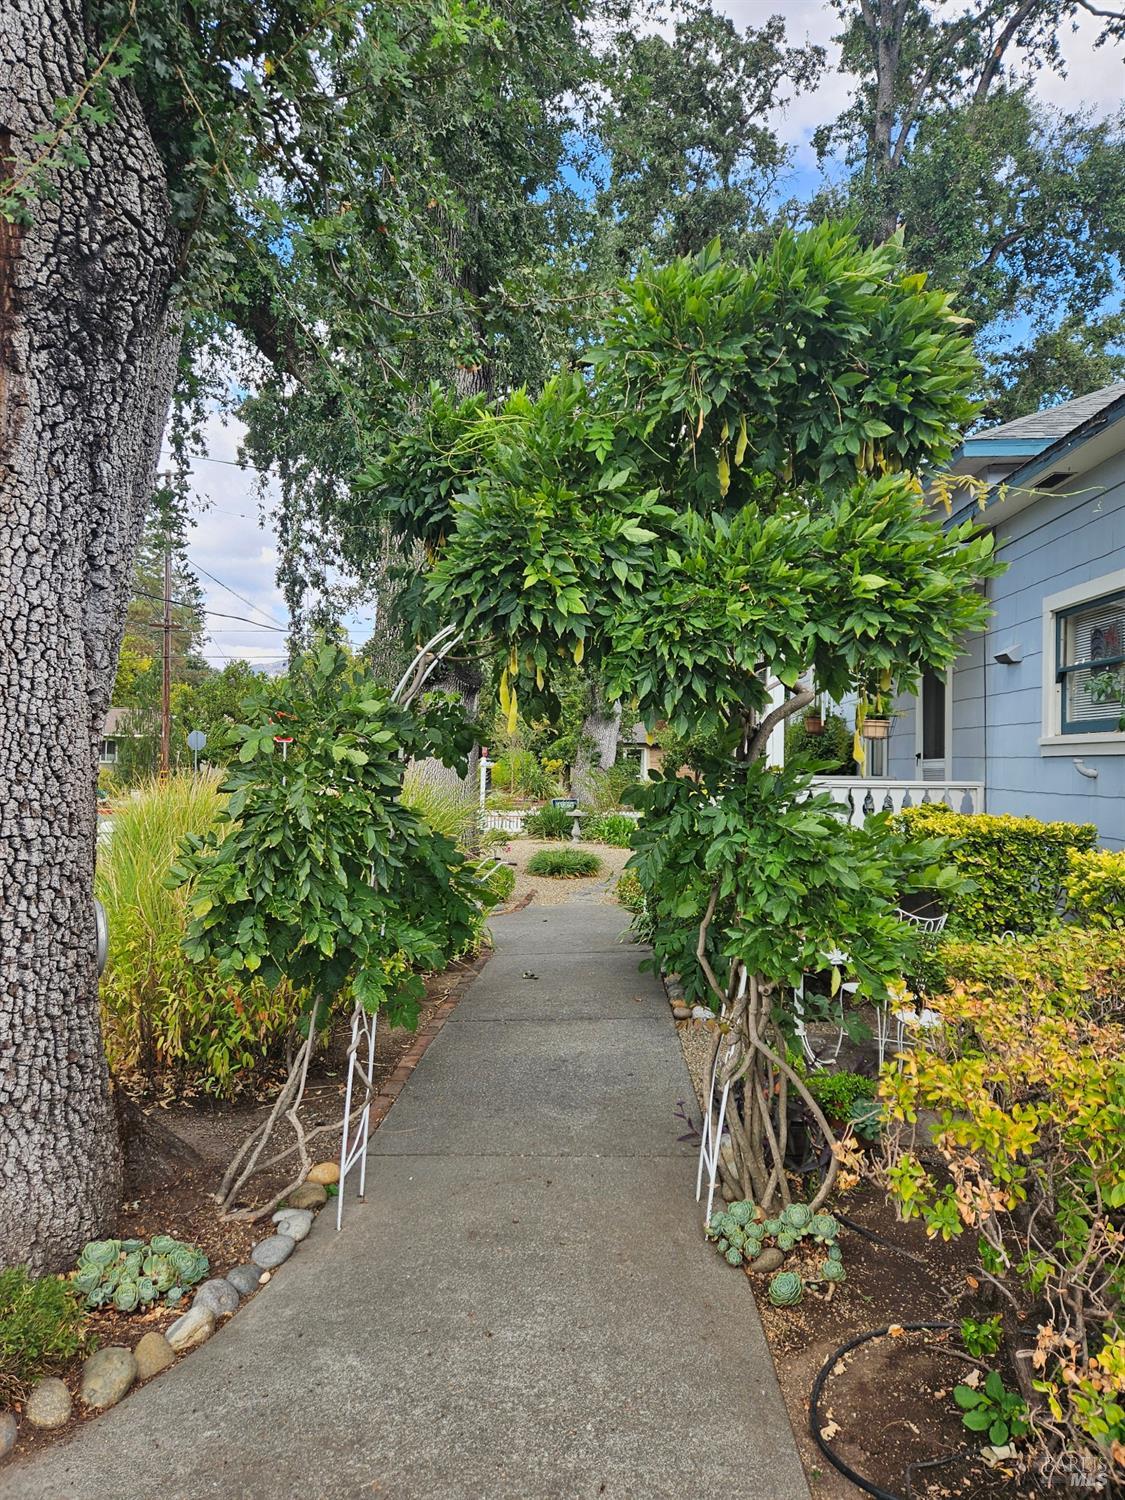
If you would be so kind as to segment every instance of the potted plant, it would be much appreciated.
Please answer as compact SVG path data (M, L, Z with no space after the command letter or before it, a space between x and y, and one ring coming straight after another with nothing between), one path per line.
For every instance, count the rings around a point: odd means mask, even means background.
M817 736L823 733L824 721L821 703L818 697L806 712L803 721L806 734Z

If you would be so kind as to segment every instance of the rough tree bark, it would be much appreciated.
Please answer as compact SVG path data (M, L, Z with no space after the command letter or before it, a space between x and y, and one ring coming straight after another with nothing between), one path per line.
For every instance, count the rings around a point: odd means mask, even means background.
M137 543L154 478L180 343L170 305L178 251L162 166L134 94L114 83L112 121L81 136L91 164L58 171L55 196L35 202L30 228L0 223L0 1262L23 1262L38 1270L67 1265L85 1240L107 1229L118 1203L122 1162L98 1019L93 892L97 747L111 691ZM53 127L53 102L74 94L88 75L93 39L85 33L82 0L4 0L0 7L0 177L35 155L34 133Z
M578 746L571 771L571 795L582 801L589 801L592 791L590 772L595 769L608 769L616 763L623 708L619 701L606 706L598 690L592 709L584 719Z

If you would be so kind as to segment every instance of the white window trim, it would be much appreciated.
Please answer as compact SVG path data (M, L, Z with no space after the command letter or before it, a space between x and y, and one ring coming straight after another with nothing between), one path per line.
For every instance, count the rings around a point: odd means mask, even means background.
M1125 590L1125 567L1047 596L1043 600L1042 699L1042 724L1039 745L1042 756L1072 755L1083 750L1099 754L1125 755L1125 732L1115 731L1063 734L1061 730L1061 689L1056 680L1057 613L1088 602L1094 603L1101 596Z

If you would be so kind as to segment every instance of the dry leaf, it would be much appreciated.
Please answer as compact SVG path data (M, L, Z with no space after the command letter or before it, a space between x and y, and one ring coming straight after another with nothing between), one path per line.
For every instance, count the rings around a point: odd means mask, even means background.
M895 1338L901 1337L905 1331L901 1324L893 1324L888 1327L888 1333L890 1337Z
M832 1421L820 1429L820 1435L823 1441L829 1441L839 1433L840 1429L839 1425Z

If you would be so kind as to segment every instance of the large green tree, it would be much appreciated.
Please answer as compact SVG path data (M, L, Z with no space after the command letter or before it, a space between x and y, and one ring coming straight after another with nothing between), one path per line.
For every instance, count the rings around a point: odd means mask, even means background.
M93 899L96 751L113 681L137 549L187 329L191 354L213 330L236 326L261 359L300 370L300 358L332 364L332 308L314 329L304 309L286 303L286 277L318 239L339 254L336 222L352 194L382 183L378 222L343 275L366 286L369 347L377 359L408 324L395 300L430 275L421 210L395 190L399 139L416 93L434 93L457 74L462 46L502 47L502 23L470 0L279 0L271 5L225 0L173 7L156 0L17 0L0 8L0 692L0 781L6 792L0 823L0 929L4 966L0 1011L6 1062L0 1074L0 1259L44 1268L65 1264L84 1240L105 1230L115 1212L122 1166L98 1024ZM339 390L341 426L353 415Z
M615 696L633 695L643 722L709 741L698 783L670 775L651 789L634 862L656 920L656 954L726 1015L724 1078L733 1085L726 1187L771 1209L788 1200L785 1094L797 1092L830 1140L829 1126L786 1056L795 1021L791 991L804 971L829 968L847 953L865 997L884 999L910 947L910 930L893 915L896 901L917 879L941 883L930 849L908 853L890 837L882 818L856 831L826 796L813 795L807 765L775 771L764 760L770 732L812 702L817 688L873 705L954 659L963 631L983 626L988 608L975 584L995 571L989 538L942 528L923 495L918 472L944 459L967 419L976 366L948 298L903 269L900 242L864 249L851 232L827 224L801 235L782 233L766 255L741 268L710 252L644 272L624 287L589 350L590 378L559 377L534 401L519 393L491 411L467 410L431 430L443 443L422 463L420 440L403 444L372 491L408 501L414 524L436 540L428 593L467 636L500 653L502 701L527 713L548 700L559 664L593 663Z
M1121 256L1125 241L1125 115L1097 118L1081 107L1061 111L1045 106L1034 85L1043 71L1064 69L1063 40L1068 26L1082 14L1098 18L1100 44L1116 49L1125 39L1125 7L1072 0L991 0L959 6L915 0L832 0L841 21L841 68L856 79L849 107L814 138L822 154L841 153L850 170L842 185L816 202L858 214L865 233L878 241L901 224L910 261L949 288L978 327L977 347L985 362L993 417L1011 411L1003 393L1015 387L1032 407L1041 397L1069 393L1067 375L1085 367L1094 383L1106 372L1105 360L1088 356L1117 342ZM1008 323L1017 318L1029 329L1013 344Z

